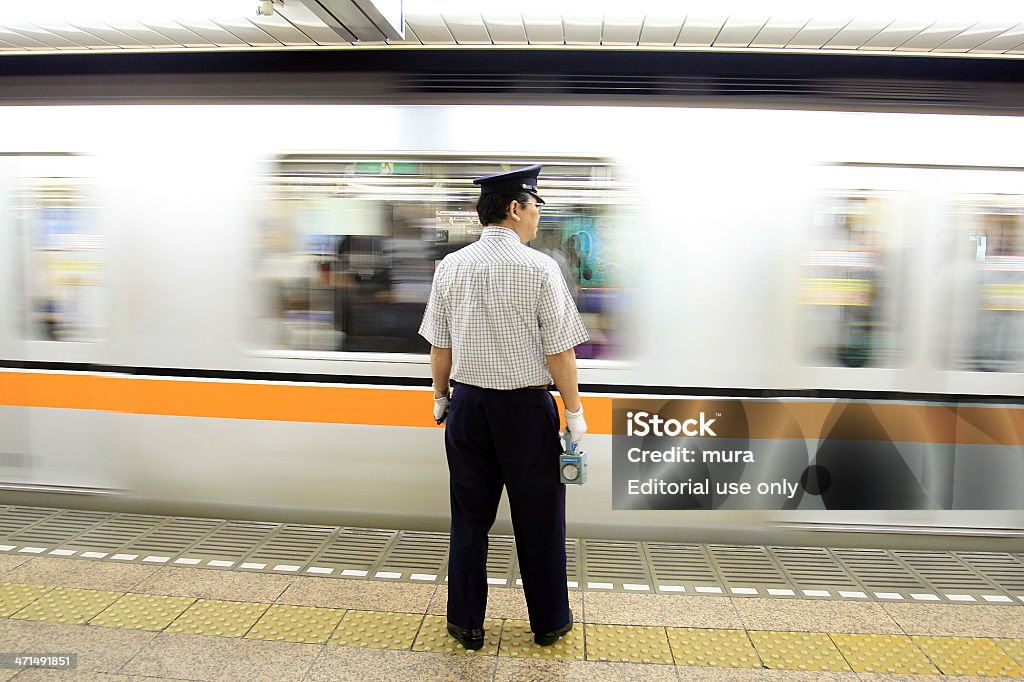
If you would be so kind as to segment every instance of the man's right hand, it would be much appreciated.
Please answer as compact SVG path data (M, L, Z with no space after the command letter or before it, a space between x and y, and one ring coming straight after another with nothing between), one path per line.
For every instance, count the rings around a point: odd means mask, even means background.
M577 412L571 412L566 408L565 413L566 424L565 441L567 448L571 442L574 445L578 445L587 431L587 425L583 413L582 404Z

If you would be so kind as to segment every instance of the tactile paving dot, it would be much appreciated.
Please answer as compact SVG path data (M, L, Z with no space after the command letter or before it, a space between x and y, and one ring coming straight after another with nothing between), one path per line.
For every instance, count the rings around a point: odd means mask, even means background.
M761 668L761 662L744 630L718 630L687 628L667 628L669 642L677 665L741 668Z
M589 660L673 664L673 659L664 627L601 625L586 624L586 658Z
M243 637L268 609L269 604L209 600L198 600L167 627L165 631L192 634L210 635L225 637Z
M485 635L484 646L478 650L468 650L447 633L447 621L445 616L426 616L422 624L413 646L413 651L421 651L456 654L497 655L502 626L502 621L497 619L485 619L484 625Z
M158 631L165 628L187 608L194 602L194 598L139 594L130 593L125 595L89 621L90 625Z
M1019 664L1024 665L1024 639L995 639L994 642Z
M855 672L917 674L938 675L938 671L935 667L909 637L901 635L857 634L830 634L832 639Z
M83 624L121 597L124 593L71 588L57 588L48 592L24 608L12 615L11 619L21 619L72 624Z
M349 610L342 619L340 624L328 643L355 647L386 649L410 649L420 628L423 618L422 614L395 613Z
M764 632L750 631L749 635L765 666L769 668L795 670L822 671L850 671L850 668L828 635L821 633L791 632Z
M53 588L52 587L10 583L0 583L0 617L6 617L25 607Z
M249 638L306 643L317 643L322 644L326 642L346 612L341 609L283 605L272 605L244 637Z
M1024 668L1017 664L989 639L934 636L916 636L912 638L935 663L944 675L985 676L998 676L1019 677L1024 676Z
M544 647L536 644L528 621L520 620L506 620L502 631L499 652L500 656L542 659L576 660L580 661L585 660L583 625L579 623L573 623L573 629L550 646Z

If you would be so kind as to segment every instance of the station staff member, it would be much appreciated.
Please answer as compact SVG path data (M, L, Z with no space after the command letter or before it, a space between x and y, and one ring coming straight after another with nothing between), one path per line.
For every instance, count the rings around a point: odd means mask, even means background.
M559 417L554 399L547 389L553 380L566 406L567 438L577 443L587 431L578 389L575 347L589 338L556 261L525 245L537 235L542 203L537 187L540 164L515 171L477 178L482 192L476 209L484 229L479 240L445 257L435 272L431 294L419 332L430 343L435 417L440 424L448 413L445 439L450 478L451 527L448 578L448 632L467 649L481 649L487 595L486 564L489 530L494 521L503 486L507 488L524 590L536 644L548 646L572 629L572 615L568 603L565 544L565 486L559 482Z

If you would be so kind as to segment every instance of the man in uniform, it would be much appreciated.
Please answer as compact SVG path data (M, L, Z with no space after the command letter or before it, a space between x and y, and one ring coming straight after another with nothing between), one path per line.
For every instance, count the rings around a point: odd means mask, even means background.
M477 211L484 229L479 240L445 257L436 270L420 333L430 343L435 417L439 424L447 417L445 440L450 476L451 527L448 578L448 632L467 649L480 649L484 642L483 624L487 597L486 562L489 530L494 521L503 486L507 489L525 595L536 644L549 646L573 628L566 581L565 526L565 486L559 481L559 414L548 387L553 380L566 406L566 439L577 444L587 430L578 389L575 347L589 338L555 260L525 245L537 235L542 201L537 189L540 165L474 179L481 188Z

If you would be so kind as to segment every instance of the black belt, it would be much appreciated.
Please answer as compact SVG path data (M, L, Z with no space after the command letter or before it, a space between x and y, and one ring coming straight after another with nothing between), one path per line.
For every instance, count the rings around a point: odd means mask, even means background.
M463 385L469 387L481 390L546 390L544 391L550 390L551 386L549 385L542 385L523 387L516 389L491 389L479 387L468 383L451 380L450 383L453 386Z

